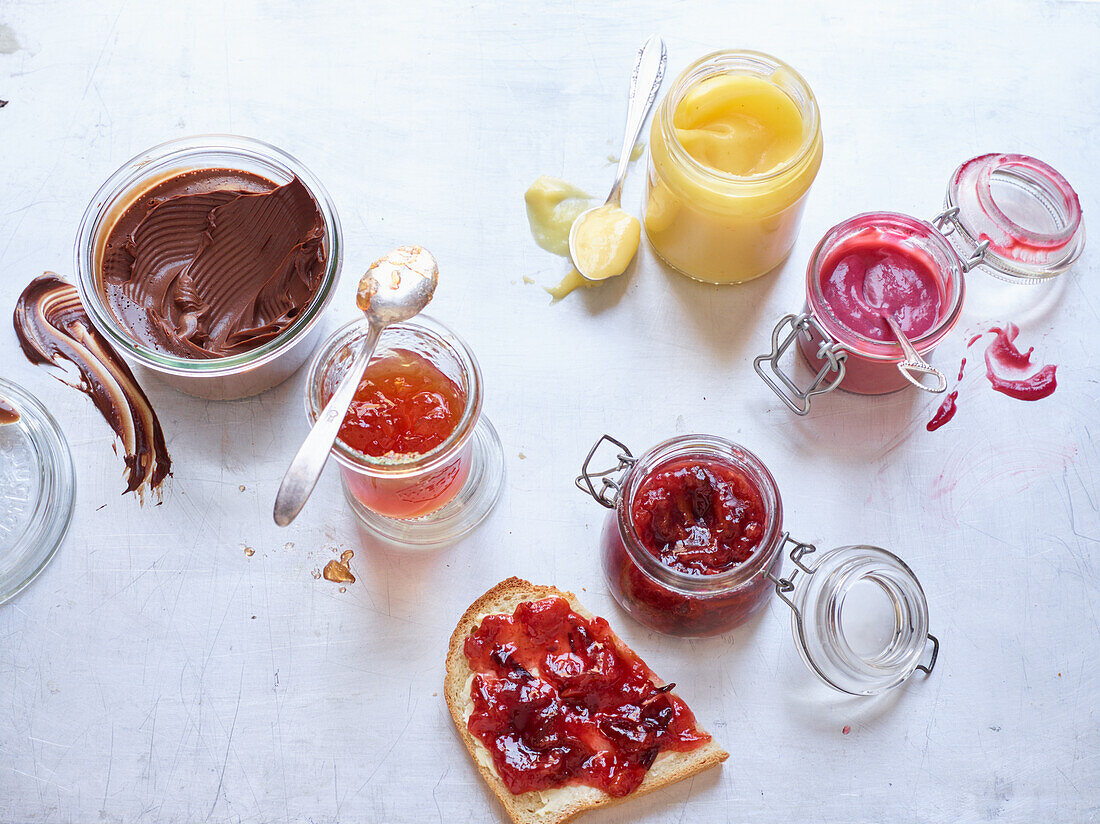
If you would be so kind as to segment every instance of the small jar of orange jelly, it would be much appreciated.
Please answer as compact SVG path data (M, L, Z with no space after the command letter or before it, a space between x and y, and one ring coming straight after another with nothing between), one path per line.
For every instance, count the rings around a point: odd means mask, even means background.
M822 140L817 102L805 80L792 68L774 57L754 51L724 51L706 55L679 75L652 120L644 223L652 248L670 266L693 279L718 284L750 281L776 268L791 253L798 231L805 199L822 161Z
M499 498L504 476L502 447L493 426L482 413L483 389L480 367L465 342L444 325L423 314L408 322L390 325L384 330L332 448L331 456L338 462L346 496L355 514L371 531L392 543L408 546L434 546L452 542L474 529L489 513ZM306 409L311 426L350 367L369 329L365 319L344 325L326 342L311 364L307 386Z

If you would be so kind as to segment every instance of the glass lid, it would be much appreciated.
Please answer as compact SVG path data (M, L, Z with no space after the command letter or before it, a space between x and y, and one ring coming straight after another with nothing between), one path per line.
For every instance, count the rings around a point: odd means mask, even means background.
M56 421L39 401L14 383L0 378L0 604L8 601L24 588L45 568L66 534L73 509L75 490L73 467L67 442Z
M1004 279L1016 282L1038 282L1057 276L1071 267L1083 251L1085 235L1081 208L1077 193L1059 172L1044 162L1026 155L993 153L972 158L958 167L952 175L946 194L942 225L965 260L985 245L982 264Z
M846 546L819 553L808 544L797 544L790 554L796 568L788 577L776 581L777 591L792 609L793 638L806 664L820 679L836 689L853 695L874 695L897 686L918 670L931 674L938 652L938 640L929 633L928 605L918 579L900 558L884 549L866 545ZM930 643L931 649L927 665L921 662Z

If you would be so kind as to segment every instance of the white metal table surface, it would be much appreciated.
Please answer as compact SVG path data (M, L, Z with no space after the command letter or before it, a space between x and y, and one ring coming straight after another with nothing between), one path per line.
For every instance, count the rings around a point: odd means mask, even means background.
M296 155L327 184L342 218L348 254L329 326L354 316L354 283L369 261L402 242L424 243L439 259L443 280L430 311L469 340L485 372L487 412L504 441L508 480L499 506L476 534L445 551L423 554L380 551L358 529L331 466L298 522L281 531L269 515L278 481L305 430L302 372L271 392L240 402L202 402L144 377L164 426L175 469L161 507L127 497L109 429L89 402L22 357L9 321L0 324L0 371L41 397L65 427L77 467L78 501L69 537L43 576L0 612L0 821L59 821L501 821L503 816L455 736L441 693L444 648L458 615L484 589L512 574L574 590L670 681L733 756L720 768L587 821L1090 821L1100 819L1098 431L1100 310L1095 246L1052 290L1013 290L987 276L974 277L961 323L934 358L948 372L960 361L970 331L1013 320L1039 358L1058 363L1058 392L1034 404L992 393L978 363L962 382L957 418L934 434L924 428L939 400L913 391L877 398L831 394L805 420L793 417L751 371L779 315L801 307L807 254L829 226L860 211L885 208L928 217L938 211L949 173L964 159L989 150L1032 153L1059 168L1080 192L1087 223L1100 213L1095 135L1100 133L1100 4L1087 2L835 4L607 3L45 3L5 0L0 14L0 232L0 304L7 318L23 285L47 268L72 277L72 245L82 208L104 178L132 155L169 137L228 131L265 139ZM586 449L605 431L642 450L675 433L708 432L737 440L762 456L781 486L789 530L823 547L865 542L897 551L921 578L942 648L936 671L876 701L842 697L817 684L798 658L781 602L733 633L710 641L676 641L641 628L615 606L602 580L595 543L604 512L572 486ZM538 285L556 282L566 267L530 240L521 195L539 173L559 174L598 194L609 185L625 112L626 77L636 48L654 30L667 38L670 78L703 52L725 47L759 48L788 60L808 78L821 106L826 152L792 257L778 274L733 289L699 285L664 270L645 246L628 276L552 305ZM311 574L346 548L359 580L345 590ZM629 177L624 203L640 208L643 160Z

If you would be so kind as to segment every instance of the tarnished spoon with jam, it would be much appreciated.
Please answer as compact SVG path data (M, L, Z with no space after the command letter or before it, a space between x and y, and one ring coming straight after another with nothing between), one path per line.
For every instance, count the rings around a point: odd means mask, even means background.
M407 320L418 314L431 300L438 281L438 266L433 256L420 246L402 246L372 264L359 283L357 304L369 323L369 330L354 361L311 429L284 476L275 503L273 515L277 525L287 526L294 520L308 499L325 465L359 383L386 326Z

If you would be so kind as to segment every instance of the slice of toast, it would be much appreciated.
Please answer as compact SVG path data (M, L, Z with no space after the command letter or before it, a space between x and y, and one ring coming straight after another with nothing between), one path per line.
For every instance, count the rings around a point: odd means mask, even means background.
M471 685L474 674L464 652L465 641L480 625L485 616L495 614L512 614L520 603L554 597L565 598L576 613L588 619L593 617L577 600L574 594L546 586L541 586L513 577L499 583L474 602L462 616L451 638L446 663L444 693L451 716L470 754L486 782L503 805L515 824L562 824L589 810L612 804L645 794L693 776L725 760L729 754L712 740L688 752L662 751L649 769L643 781L633 792L621 798L614 797L596 788L578 784L548 790L512 794L495 769L490 752L468 729L467 722L473 710ZM618 643L625 649L629 648L616 636Z

